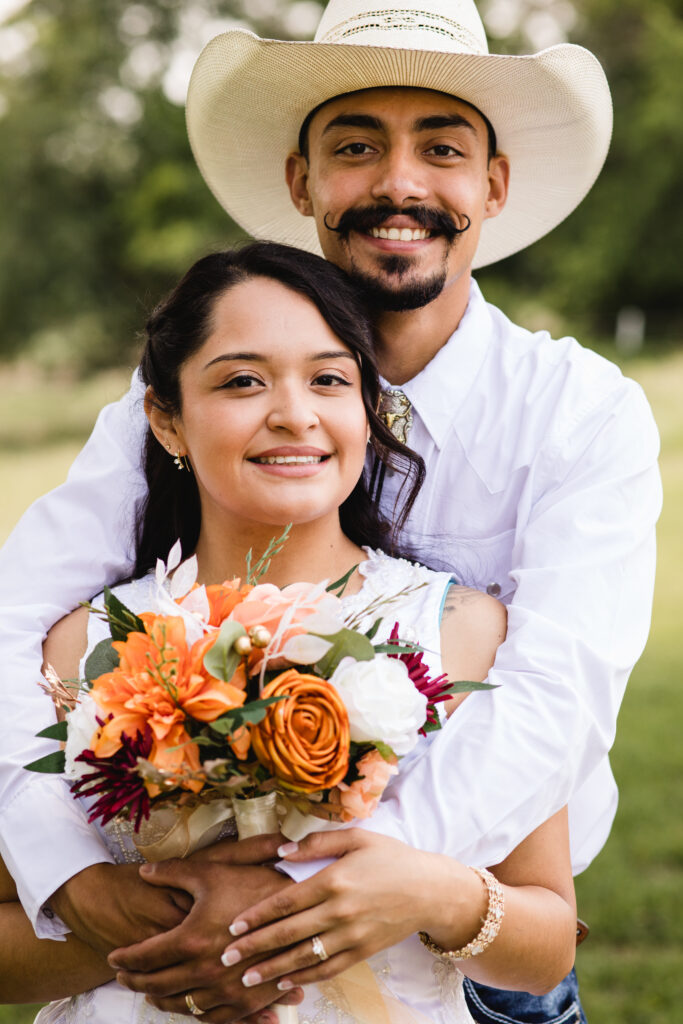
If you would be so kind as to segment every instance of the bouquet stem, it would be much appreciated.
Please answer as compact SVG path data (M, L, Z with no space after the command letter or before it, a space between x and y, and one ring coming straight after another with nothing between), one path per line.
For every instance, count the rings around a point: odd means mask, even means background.
M262 796L245 799L234 799L235 819L240 840L254 836L272 833L280 830L279 820L277 812L277 796L275 791ZM273 1004L269 1009L276 1014L280 1024L298 1024L298 1011L296 1006L288 1006Z

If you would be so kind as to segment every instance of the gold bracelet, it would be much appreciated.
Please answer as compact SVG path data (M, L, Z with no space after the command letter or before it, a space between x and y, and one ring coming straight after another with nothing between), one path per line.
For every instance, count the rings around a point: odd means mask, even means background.
M472 867L471 869L479 876L486 886L488 897L488 903L487 912L480 930L473 940L459 950L451 951L445 950L432 940L427 932L418 932L421 941L430 952L437 957L449 961L459 961L469 959L481 954L490 946L499 933L505 910L503 889L497 879L488 870Z

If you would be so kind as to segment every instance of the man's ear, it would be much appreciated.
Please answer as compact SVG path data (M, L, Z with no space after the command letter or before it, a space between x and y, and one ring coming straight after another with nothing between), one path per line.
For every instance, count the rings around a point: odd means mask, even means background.
M297 210L304 216L313 216L313 210L308 190L308 161L300 152L293 152L287 158L285 168L285 177L292 201Z
M185 449L184 441L180 434L173 416L165 410L157 398L152 388L148 387L145 394L144 403L144 409L151 429L155 437L164 448L174 453Z
M489 190L485 205L485 218L491 218L497 216L504 208L508 193L510 169L508 158L501 154L491 158L488 167L488 176Z

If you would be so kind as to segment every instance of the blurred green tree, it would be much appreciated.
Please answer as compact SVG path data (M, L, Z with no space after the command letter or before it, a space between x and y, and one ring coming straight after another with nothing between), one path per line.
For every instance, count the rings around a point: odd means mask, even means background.
M0 357L24 352L42 360L88 369L134 358L135 335L151 306L198 254L241 238L241 232L222 212L195 167L187 141L182 104L187 73L205 41L231 24L245 25L244 9L250 9L249 23L265 34L286 36L290 5L277 0L158 0L148 3L104 0L30 0L0 27L0 193L3 198L0 219ZM293 27L316 21L317 4L300 4Z
M197 255L241 237L241 232L219 208L194 166L186 137L182 104L187 71L207 38L231 24L249 25L263 35L303 38L312 33L322 6L313 0L15 0L16 13L0 24L0 338L0 358L18 353L83 369L134 359L135 335L149 307ZM597 52L606 69L615 100L615 134L606 167L588 198L564 224L528 250L478 274L488 296L524 321L522 306L531 302L562 313L573 332L612 332L620 308L633 304L646 311L649 335L680 329L683 318L679 264L683 243L683 205L679 194L683 153L683 0L479 0L495 52L528 52L567 38Z
M679 269L683 247L683 74L683 1L673 0L576 0L565 24L567 38L592 50L602 62L611 85L615 113L614 132L609 156L599 180L579 208L565 223L530 249L479 275L489 292L540 296L544 304L569 316L571 329L612 334L619 309L636 305L647 315L648 338L680 332L683 325L683 278ZM533 17L540 7L551 13L553 4L566 15L568 4L562 0L521 0L526 6L526 17ZM522 37L525 19L523 14L506 45L526 49Z

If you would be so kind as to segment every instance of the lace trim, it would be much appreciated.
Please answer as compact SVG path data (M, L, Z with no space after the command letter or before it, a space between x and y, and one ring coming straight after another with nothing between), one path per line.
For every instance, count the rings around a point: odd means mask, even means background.
M422 30L431 32L463 45L469 51L479 54L487 54L486 49L476 35L454 20L428 11L416 9L384 9L355 15L337 24L317 40L317 42L334 43L373 29L408 31Z

